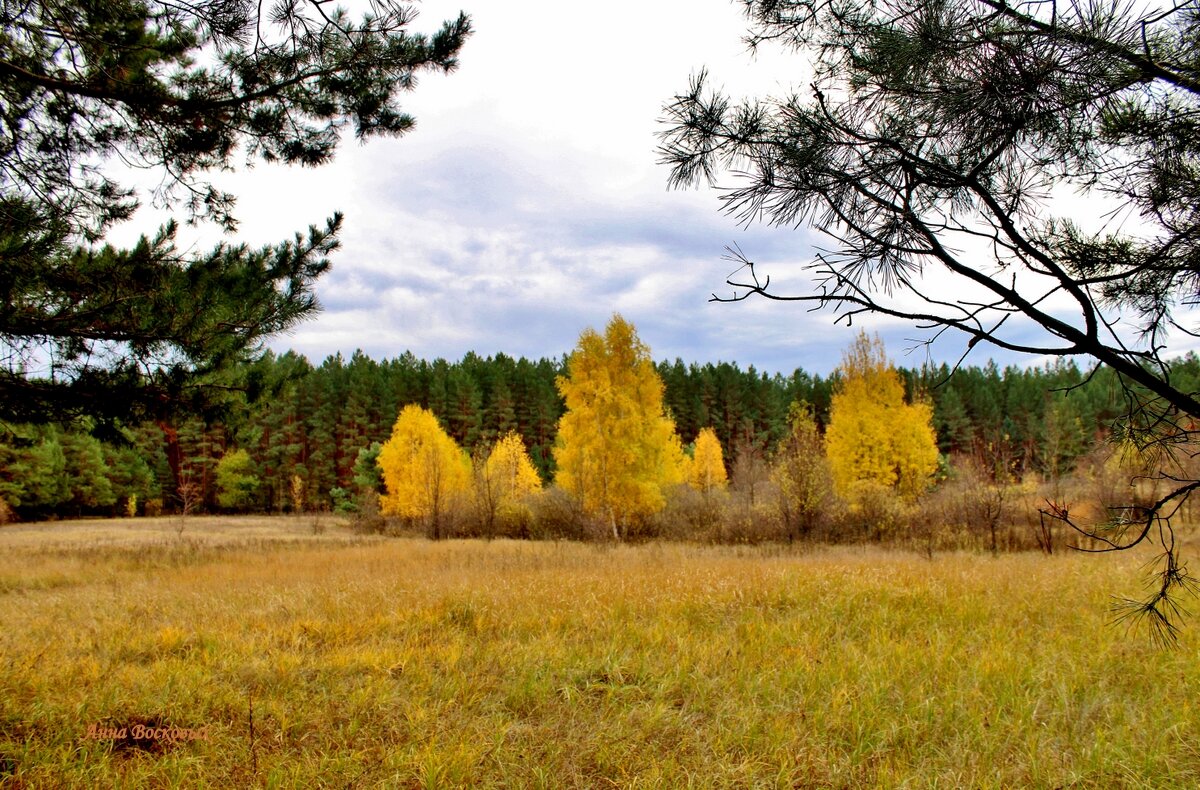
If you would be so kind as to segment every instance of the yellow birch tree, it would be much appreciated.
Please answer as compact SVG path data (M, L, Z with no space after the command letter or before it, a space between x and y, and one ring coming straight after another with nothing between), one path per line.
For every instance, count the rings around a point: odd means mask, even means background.
M485 461L476 467L476 503L484 531L489 536L495 534L497 519L527 518L531 515L524 503L527 498L541 490L542 486L541 480L528 454L521 436L514 431L510 431L493 445Z
M618 541L626 535L632 521L661 510L665 503L664 488L684 481L686 460L672 421L663 413L663 384L653 365L648 347L640 341L633 326L615 314L602 335L591 329L584 330L568 362L567 375L556 379L567 408L559 423L554 455L557 465L556 484L577 497L585 513L602 518Z
M893 491L910 501L926 489L937 467L938 455L931 408L927 403L905 403L904 386L897 371L889 363L881 339L868 337L864 331L842 358L840 383L832 397L829 421L825 436L826 450L835 489L843 498L853 501L871 488Z
M713 428L705 427L698 433L694 446L694 451L691 463L688 468L688 482L691 487L708 495L711 491L724 489L727 483L727 475L723 459L722 448Z
M470 474L468 458L441 427L434 414L418 405L410 404L402 409L389 439L381 446L377 462L387 491L380 499L381 511L386 515L396 515L409 520L426 520L432 539L442 538L442 522L451 497L469 487Z

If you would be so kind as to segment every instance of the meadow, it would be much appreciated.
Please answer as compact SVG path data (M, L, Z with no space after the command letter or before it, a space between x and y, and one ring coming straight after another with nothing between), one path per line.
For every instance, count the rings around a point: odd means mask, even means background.
M702 546L685 544L601 545L566 542L448 541L356 535L334 518L196 518L20 524L0 529L0 776L1 787L814 787L1176 787L1200 785L1198 622L1190 621L1173 650L1111 624L1110 596L1138 593L1146 554L1114 556L946 553L932 556L873 547Z

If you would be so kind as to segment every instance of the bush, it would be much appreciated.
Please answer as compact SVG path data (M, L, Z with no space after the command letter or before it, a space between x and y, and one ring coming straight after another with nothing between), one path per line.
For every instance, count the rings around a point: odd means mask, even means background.
M865 481L856 485L848 503L839 520L834 537L836 540L852 542L871 540L878 542L896 538L909 517L905 505L893 489Z
M975 456L955 456L951 461L947 479L921 502L918 520L941 534L937 542L940 547L967 547L984 548L994 552L1006 548L1012 537L1012 526L1020 493L1019 486L1002 472L998 481L993 469Z
M724 491L714 489L706 494L686 485L675 487L668 493L664 509L649 520L648 529L654 536L672 540L685 540L705 542L716 542L722 520L726 518L726 507L730 496Z
M520 501L502 503L497 511L494 523L494 533L491 537L503 537L519 539L529 538L535 517L531 505L537 495L532 495Z
M767 542L783 542L787 537L787 531L776 507L769 501L750 504L748 498L740 501L736 497L726 510L726 515L721 521L715 537L716 542L731 544L755 544Z
M529 538L540 539L602 540L609 536L609 532L593 518L584 513L576 497L556 486L552 486L545 489L531 500L531 512L532 516L529 527Z
M752 486L744 485L745 477L741 477L742 485L735 489L723 504L722 515L712 540L719 543L738 544L772 542L783 542L788 540L788 530L778 508L779 487L765 477L759 477Z
M381 513L379 502L379 495L374 491L364 491L357 498L356 508L351 521L351 526L354 531L360 534L383 534L388 531L388 523Z

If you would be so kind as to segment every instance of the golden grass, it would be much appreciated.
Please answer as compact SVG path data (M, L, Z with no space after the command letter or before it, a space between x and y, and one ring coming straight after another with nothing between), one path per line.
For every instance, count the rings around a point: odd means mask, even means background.
M1108 597L1137 585L1139 558L944 555L932 559L882 550L709 548L661 544L615 548L572 544L356 539L337 527L315 536L304 522L194 525L192 538L115 536L98 550L70 541L59 525L0 530L0 772L12 787L942 787L1179 787L1199 784L1197 623L1190 624L1176 650L1163 651L1108 624ZM87 728L140 724L208 727L208 739L179 742L88 739Z

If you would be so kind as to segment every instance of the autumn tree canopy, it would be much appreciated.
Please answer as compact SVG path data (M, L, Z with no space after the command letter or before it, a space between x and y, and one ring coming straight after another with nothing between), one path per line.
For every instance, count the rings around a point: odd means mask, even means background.
M453 496L468 489L470 477L469 462L465 454L440 426L434 414L418 405L410 404L402 409L389 439L381 446L377 461L387 490L380 500L381 511L386 515L394 515L411 520L422 520L427 524L431 538L440 539L442 522Z
M541 480L529 457L520 435L510 430L492 448L488 456L486 464L489 479L495 481L501 502L516 500L541 490Z
M568 409L560 419L554 456L557 463L556 484L577 497L585 512L603 519L617 540L626 535L632 521L660 510L665 504L663 489L684 481L685 457L672 420L665 415L663 404L664 386L652 362L649 348L638 338L634 326L615 314L602 335L589 328L583 332L568 361L567 374L556 381Z
M529 456L521 436L514 431L509 431L492 446L484 461L477 465L475 479L475 498L486 535L494 534L497 519L514 519L529 516L525 500L542 489L542 482Z
M688 468L688 482L691 487L706 494L714 490L724 489L727 484L727 475L721 446L714 430L710 427L705 427L698 433L694 446L694 452Z
M840 369L841 378L833 396L825 441L834 485L838 494L852 502L868 488L893 490L903 498L912 499L926 490L937 467L938 453L930 406L924 402L906 403L903 382L888 360L882 341L863 332L845 353Z

